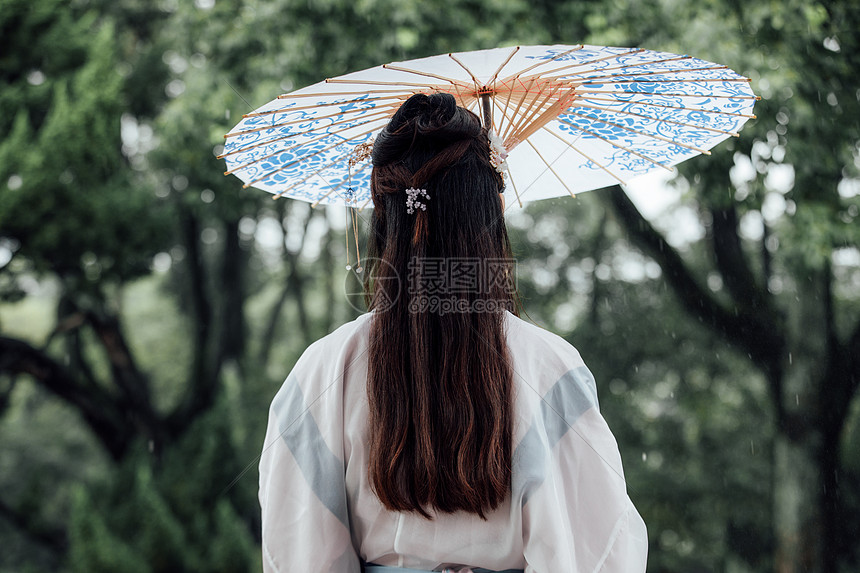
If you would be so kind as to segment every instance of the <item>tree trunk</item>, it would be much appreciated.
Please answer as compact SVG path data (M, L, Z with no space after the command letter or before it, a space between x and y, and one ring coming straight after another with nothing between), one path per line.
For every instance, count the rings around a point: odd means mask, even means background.
M822 531L821 494L821 474L819 465L821 440L817 432L809 430L801 432L799 437L790 434L797 429L777 432L774 445L775 467L774 509L776 541L775 568L776 573L823 573L821 538Z
M777 416L777 428L774 449L776 475L774 493L775 532L776 536L775 571L779 573L824 573L825 569L822 539L825 495L823 485L823 442L820 394L820 386L829 382L821 378L826 369L822 366L828 364L829 328L827 303L829 286L823 273L816 273L799 282L797 289L798 302L788 316L789 339L793 341L784 370Z

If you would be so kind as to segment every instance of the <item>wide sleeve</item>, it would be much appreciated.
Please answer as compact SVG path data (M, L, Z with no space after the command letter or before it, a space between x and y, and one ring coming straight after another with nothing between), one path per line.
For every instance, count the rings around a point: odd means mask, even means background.
M344 473L342 395L334 380L322 380L327 376L300 367L301 359L271 403L267 431L259 466L260 474L259 500L262 512L262 546L263 568L265 573L314 572L359 573L361 567L351 539Z
M643 573L646 567L648 543L645 524L628 496L620 456L615 439L598 409L596 389L593 378L584 364L570 369L536 400L528 431L514 452L516 485L521 492L523 537L526 573L576 572Z

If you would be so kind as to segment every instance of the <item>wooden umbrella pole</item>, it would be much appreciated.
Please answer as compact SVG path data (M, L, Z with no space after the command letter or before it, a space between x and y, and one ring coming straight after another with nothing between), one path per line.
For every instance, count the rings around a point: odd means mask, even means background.
M493 130L492 109L492 94L488 93L482 93L480 97L482 105L484 127L489 131Z

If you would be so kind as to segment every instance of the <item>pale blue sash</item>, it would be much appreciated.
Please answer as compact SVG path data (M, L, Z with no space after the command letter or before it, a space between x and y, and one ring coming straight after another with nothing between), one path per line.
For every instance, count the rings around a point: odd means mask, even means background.
M435 573L430 571L396 567L367 564L365 567L365 573ZM520 569L512 569L501 571L496 571L480 568L474 568L471 570L475 573L525 573Z

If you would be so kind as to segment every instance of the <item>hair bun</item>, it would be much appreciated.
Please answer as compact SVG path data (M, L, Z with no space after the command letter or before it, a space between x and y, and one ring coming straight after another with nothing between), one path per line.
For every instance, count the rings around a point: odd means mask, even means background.
M457 107L455 98L449 94L436 93L424 98L424 107L421 114L417 117L419 129L437 129L445 126L451 120L455 113Z
M419 151L424 161L442 149L461 140L478 138L482 132L480 121L474 114L465 110L458 111L456 99L449 93L435 93L430 95L416 94L407 99L392 117L389 123L376 138L372 155L373 165L383 165L400 160Z
M409 98L392 118L388 128L390 132L396 131L406 124L414 121L420 132L431 131L442 127L451 120L456 110L456 100L449 94L435 93L430 95L422 94L417 94Z

